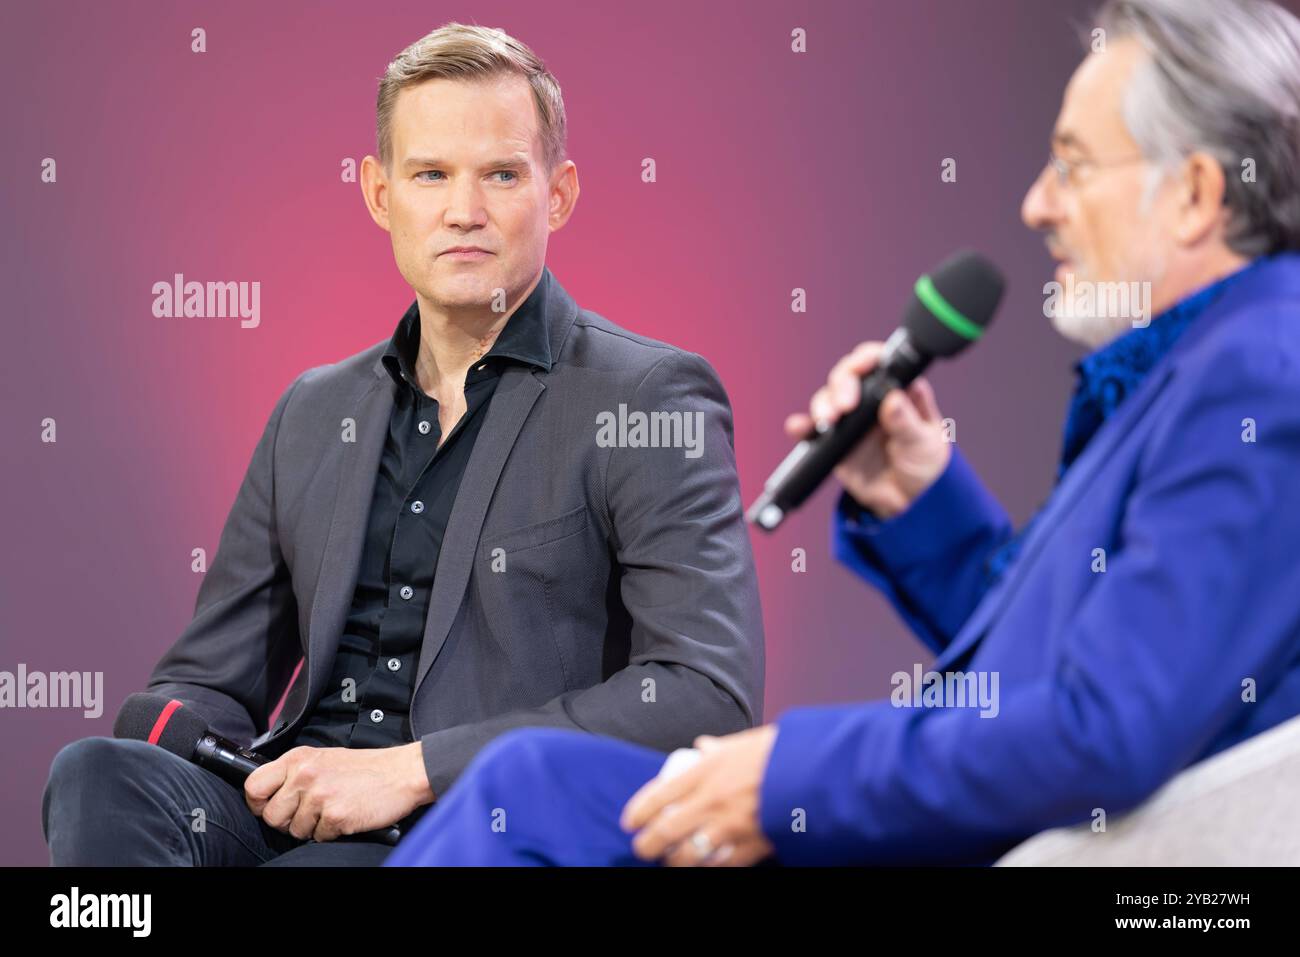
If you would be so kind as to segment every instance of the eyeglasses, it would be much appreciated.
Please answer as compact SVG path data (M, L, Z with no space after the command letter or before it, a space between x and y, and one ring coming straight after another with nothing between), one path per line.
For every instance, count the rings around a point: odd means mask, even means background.
M1102 163L1090 160L1081 160L1070 162L1063 160L1054 153L1049 151L1047 164L1055 171L1057 183L1063 189L1075 185L1073 175L1076 170L1089 167L1100 169L1109 169L1146 161L1146 157L1138 156Z

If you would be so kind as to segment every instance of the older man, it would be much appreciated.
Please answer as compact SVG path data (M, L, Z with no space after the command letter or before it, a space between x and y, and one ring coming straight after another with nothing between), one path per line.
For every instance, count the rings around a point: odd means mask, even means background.
M923 380L887 397L878 427L836 471L844 489L833 520L836 555L885 594L937 658L934 708L906 700L793 710L775 724L698 742L697 762L679 773L652 750L554 732L511 734L490 747L388 863L590 863L747 864L771 858L787 863L988 862L1038 830L1130 809L1182 768L1300 713L1300 482L1300 27L1294 18L1270 3L1190 0L1118 0L1100 11L1107 44L1087 57L1069 82L1052 138L1051 159L1024 199L1022 215L1060 261L1047 309L1060 332L1094 350L1080 361L1053 495L1019 535L943 433L933 392ZM858 378L874 366L882 345L873 341L841 359L805 414L787 421L791 435L804 435L814 419L832 420L858 402ZM998 707L977 709L942 700L949 676L998 675Z

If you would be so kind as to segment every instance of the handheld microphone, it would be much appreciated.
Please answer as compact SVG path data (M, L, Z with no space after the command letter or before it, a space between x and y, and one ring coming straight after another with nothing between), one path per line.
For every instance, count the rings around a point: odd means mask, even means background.
M215 773L241 791L247 776L270 759L211 731L207 719L178 700L146 692L131 694L122 705L114 724L114 737L147 741ZM391 826L373 831L340 836L338 840L366 840L395 845L402 836L399 827Z
M877 366L863 378L860 403L829 427L819 426L815 435L798 443L767 480L764 489L746 513L747 520L768 532L776 530L792 510L800 506L877 422L880 405L891 389L907 387L936 357L951 357L979 338L994 316L1005 286L1004 278L995 266L979 254L968 250L953 255L933 271L918 278L901 326L886 340Z

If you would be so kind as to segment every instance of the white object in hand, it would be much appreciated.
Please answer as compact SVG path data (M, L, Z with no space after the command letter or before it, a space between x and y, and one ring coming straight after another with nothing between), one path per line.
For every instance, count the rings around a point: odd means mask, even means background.
M655 778L666 780L676 776L693 766L701 759L701 752L694 748L680 748L671 752Z

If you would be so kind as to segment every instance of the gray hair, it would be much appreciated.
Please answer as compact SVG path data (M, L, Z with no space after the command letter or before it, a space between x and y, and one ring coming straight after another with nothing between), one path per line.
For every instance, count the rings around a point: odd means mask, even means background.
M1230 211L1226 235L1227 246L1240 255L1251 257L1300 247L1300 20L1268 0L1107 0L1096 20L1108 40L1128 36L1139 39L1150 55L1136 70L1124 95L1124 123L1147 159L1168 170L1194 151L1206 151L1220 163L1225 175L1225 205ZM1254 182L1248 182L1245 174L1248 159L1253 164Z

